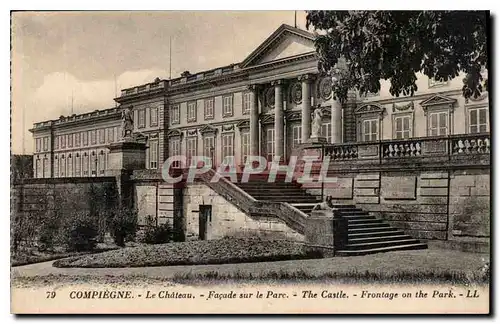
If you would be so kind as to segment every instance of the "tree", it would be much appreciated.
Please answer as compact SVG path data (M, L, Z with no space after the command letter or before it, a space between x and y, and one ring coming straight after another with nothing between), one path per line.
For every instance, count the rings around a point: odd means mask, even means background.
M465 98L478 97L483 90L487 90L487 78L483 79L481 74L482 68L488 68L487 51L487 28L489 13L476 11L307 11L307 29L312 26L317 33L315 44L319 57L319 72L331 74L340 74L333 88L334 96L341 101L346 101L348 90L354 89L363 94L370 92L375 93L380 90L380 80L391 80L390 93L395 96L403 95L413 95L417 89L415 73L420 72L429 77L439 81L447 81L456 77L463 71L466 75L462 91Z

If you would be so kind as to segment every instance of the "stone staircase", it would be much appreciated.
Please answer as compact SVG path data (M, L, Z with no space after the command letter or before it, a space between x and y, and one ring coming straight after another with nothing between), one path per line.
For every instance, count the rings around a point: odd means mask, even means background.
M427 249L427 244L419 241L404 233L404 231L393 227L382 219L379 219L354 205L335 205L338 215L347 220L348 229L347 232L347 244L341 249L336 251L334 255L343 256L348 256L361 255L400 250L406 250Z
M338 215L347 220L347 242L344 247L336 251L335 254L341 256L352 256L400 250L406 250L423 249L427 248L427 244L419 241L404 233L404 231L393 227L388 223L353 205L335 205ZM313 208L321 200L314 196L308 193L297 182L285 182L285 174L277 174L275 182L268 182L268 176L264 174L252 175L247 183L241 183L241 175L238 176L238 182L236 185L254 198L260 200L286 202L309 216Z

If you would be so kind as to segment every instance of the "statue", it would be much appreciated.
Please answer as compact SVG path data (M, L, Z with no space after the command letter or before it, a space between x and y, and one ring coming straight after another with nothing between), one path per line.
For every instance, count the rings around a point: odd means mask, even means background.
M331 196L326 196L324 201L315 205L312 210L314 211L317 210L333 210L333 202L332 204L333 197Z
M125 138L130 138L132 137L133 127L133 115L131 109L127 106L122 112L121 119L122 117L122 137Z
M321 130L322 124L322 120L323 114L321 109L319 105L314 111L313 115L311 131L311 138L316 138L320 137Z

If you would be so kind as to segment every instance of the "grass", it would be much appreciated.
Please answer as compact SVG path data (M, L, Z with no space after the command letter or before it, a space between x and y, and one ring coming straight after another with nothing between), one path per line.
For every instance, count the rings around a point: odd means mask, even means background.
M176 273L172 281L181 283L217 281L292 281L332 281L346 283L390 283L394 284L401 283L444 283L463 284L467 285L472 284L484 284L489 283L489 276L479 272L471 274L466 272L441 270L416 270L410 271L402 271L386 272L366 270L366 271L351 270L347 271L333 271L317 274L309 272L306 270L291 270L271 271L255 274L247 272L221 273L217 271L211 271L197 274L189 273Z
M94 253L98 253L102 252L117 249L115 248L110 248L109 247L96 249L91 252L65 252L61 251L45 252L40 252L31 250L23 251L16 253L11 253L11 265L13 267L39 263L67 258L72 257L78 257Z
M153 245L146 245L127 248L90 255L69 258L56 261L52 264L56 267L97 268L151 267L160 266L189 265L221 264L273 261L318 258L322 257L321 253L307 249L304 244L282 240L265 240L257 238L226 238L218 240L181 242Z

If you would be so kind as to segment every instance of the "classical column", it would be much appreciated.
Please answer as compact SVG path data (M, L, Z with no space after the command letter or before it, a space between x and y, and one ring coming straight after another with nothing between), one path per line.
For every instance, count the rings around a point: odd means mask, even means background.
M259 152L259 118L258 95L258 89L257 85L249 85L248 88L252 93L252 101L250 111L250 155L256 156L260 155Z
M332 98L331 115L331 130L332 134L331 138L333 144L341 143L342 141L342 105L340 101Z
M299 79L302 83L302 101L301 138L301 142L305 143L309 140L311 133L311 84L314 77L310 74L306 74L299 77Z
M283 89L282 91L283 84L283 80L277 80L272 82L275 90L275 122L274 126L275 140L275 156L280 156L282 161L284 159L284 122L283 99Z

